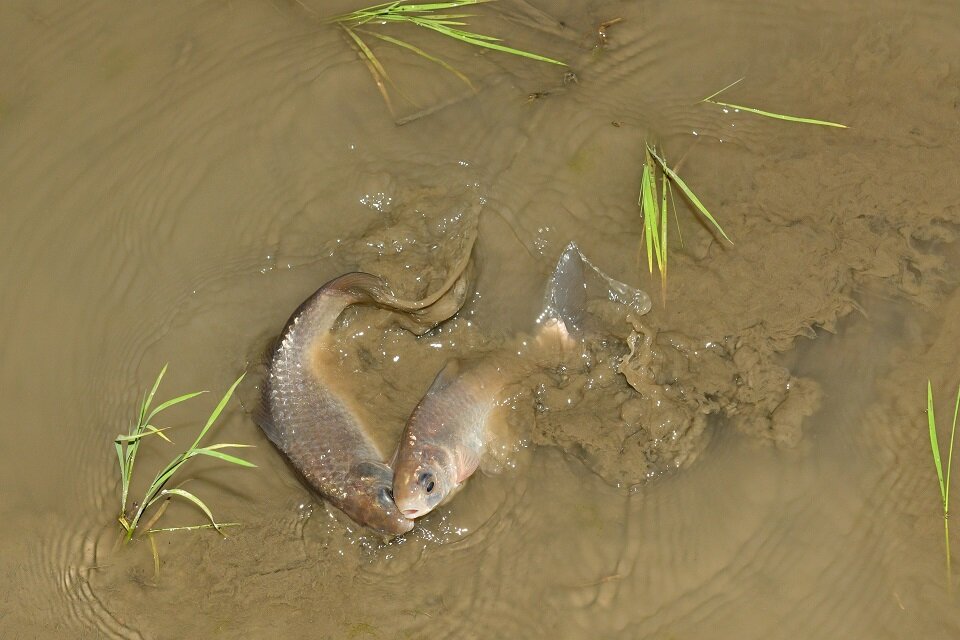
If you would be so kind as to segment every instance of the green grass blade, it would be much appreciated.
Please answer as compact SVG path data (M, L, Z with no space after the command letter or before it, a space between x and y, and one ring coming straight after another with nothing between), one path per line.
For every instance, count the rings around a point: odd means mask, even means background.
M190 448L195 450L204 436L221 414L237 387L245 377L245 373L240 375L224 395L214 410L208 418L204 426L201 430L198 436Z
M151 390L146 397L141 407L141 410L139 418L139 424L141 425L149 421L144 419L147 411L148 411L150 406L168 367L168 362L162 368Z
M473 91L476 92L476 88L468 77L457 69L445 61L437 57L427 53L418 47L399 39L387 35L370 32L364 32L386 42L405 48L428 60L437 64L457 77Z
M946 477L945 482L944 503L945 512L949 510L949 504L950 478L952 466L952 459L958 415L960 412L960 387L958 387L958 391L951 430L950 442Z
M401 2L390 2L376 5L350 13L338 15L328 19L327 23L350 23L355 26L375 20L408 19L404 14L415 13L429 13L485 3L492 0L461 0L443 3L405 4Z
M243 459L208 448L202 448L195 451L199 454L214 457L236 465L252 468L256 468L256 465Z
M129 485L125 471L125 464L123 452L123 447L120 442L115 442L115 449L118 457L121 481L121 514L126 510L126 500L127 498Z
M429 22L419 21L417 23L424 27L473 45L553 64L561 66L567 66L565 63L551 58L501 45L491 41L492 36L483 36L479 34L452 29L438 25L431 25Z
M209 519L213 528L219 531L220 526L215 520L210 510L204 502L195 495L185 490L177 488L169 489L161 493L164 495L174 495L182 497L192 502L200 508Z
M679 175L670 168L661 157L656 154L655 150L650 150L651 154L658 162L662 170L681 190L688 199L705 218L713 224L713 225L728 242L733 243L721 226L710 213L693 191L689 188Z
M683 247L682 232L680 227L679 218L675 201L672 188L671 186L670 191L670 200L675 219L675 223L677 227L677 233L679 242L681 247Z
M150 529L146 532L149 534L164 532L191 531L205 529L217 529L218 531L223 528L241 526L241 523L233 522L227 523L219 523L215 526L211 524L163 528L155 529Z
M388 77L386 72L376 57L363 40L358 36L354 30L344 26L344 30L355 43L361 51L365 58L373 67L380 76L385 79Z
M255 445L234 443L216 443L218 444L209 445L204 449L215 450L230 448L255 448Z
M828 121L782 114L760 110L755 108L718 101L713 99L745 79L742 77L720 90L701 100L701 102L706 102L729 108L736 109L752 113L766 117L787 121L825 126L839 128L847 128L847 126L839 123Z
M668 254L667 249L668 227L668 211L667 198L668 182L667 177L664 173L662 180L662 187L660 211L661 213L661 244L663 260L661 272L662 287L665 287L667 272L667 262Z
M737 80L729 84L725 87L707 97L702 99L700 102L709 102L718 95L726 91L741 82L746 77L742 77Z
M440 3L406 4L397 3L392 12L399 13L413 12L420 13L431 13L434 11L438 11L472 5L482 4L493 0L460 0L455 1Z
M382 12L388 8L400 4L400 2L388 2L376 5L349 13L335 16L328 19L329 23L340 23L370 17L375 17L378 13Z
M194 448L177 456L162 470L156 475L147 492L143 501L144 509L150 506L162 497L162 490L166 484L185 462L196 455Z
M641 198L640 202L644 223L644 232L648 262L648 270L652 275L654 258L655 254L659 264L659 235L656 228L655 201L653 193L654 185L653 171L651 163L645 162L641 179Z
M151 425L147 425L142 428L145 430L134 435L118 435L114 442L118 444L123 443L130 443L138 441L150 435L156 435L169 443L173 442L165 435L161 433L169 428L157 428Z
M122 479L125 466L123 452L123 447L120 441L114 441L115 448L118 458L121 474Z
M207 393L207 391L199 391L196 392L185 394L164 402L154 409L141 424L148 423L161 412L171 407L203 394Z
M946 504L947 497L942 468L935 420L932 389L930 381L928 379L927 402L928 426L932 452L938 478L943 503L946 511Z
M709 98L706 102L729 108L748 112L770 118L793 122L817 125L838 128L849 128L845 124L810 118L788 115L765 111L756 108L717 101Z
M437 31L451 38L470 43L475 40L480 40L488 42L501 42L500 38L493 36L486 35L446 26L443 22L425 18L415 18L410 21L419 26Z
M353 41L360 50L362 58L372 75L375 83L392 115L395 111L393 105L386 87L386 82L390 82L389 77L382 65L371 50L363 40L356 34L354 30L344 25L341 25L343 29Z

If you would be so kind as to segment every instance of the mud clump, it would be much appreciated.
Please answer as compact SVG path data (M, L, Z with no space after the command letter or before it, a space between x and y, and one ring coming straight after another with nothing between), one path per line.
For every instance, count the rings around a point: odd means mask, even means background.
M567 365L552 373L536 390L534 444L557 446L583 461L590 469L614 485L627 487L692 464L708 445L711 424L722 419L749 436L770 440L781 446L794 446L802 437L802 421L820 406L820 388L814 381L794 376L773 361L772 355L733 337L718 341L698 340L677 332L659 331L632 315L626 320L630 331L623 337L607 336L587 341L579 367Z

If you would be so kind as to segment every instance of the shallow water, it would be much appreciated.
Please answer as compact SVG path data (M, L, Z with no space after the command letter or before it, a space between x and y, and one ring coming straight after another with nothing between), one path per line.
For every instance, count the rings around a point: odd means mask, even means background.
M258 637L286 632L299 637L759 637L950 638L960 636L958 569L948 592L937 484L927 442L924 383L933 380L941 426L960 378L960 273L957 121L960 113L960 14L945 0L907 11L898 3L504 2L478 9L477 29L570 63L577 80L565 82L560 68L428 40L476 81L476 96L423 61L383 52L415 106L398 100L392 116L347 41L296 3L55 3L33 0L6 3L0 14L0 161L2 165L0 388L7 413L0 435L0 580L0 625L5 637ZM238 404L232 404L217 439L254 444L255 471L198 463L189 484L222 520L243 522L224 539L211 532L157 534L159 575L147 541L118 546L118 490L112 439L132 418L137 399L165 362L171 363L161 397L200 388L214 392L169 417L175 442L183 444L236 375L257 362L292 310L325 280L356 267L385 274L400 292L415 291L443 270L446 223L480 201L475 292L458 318L424 340L385 325L375 312L357 311L342 329L345 367L388 444L447 357L491 351L532 327L549 269L571 239L607 274L651 292L655 304L642 329L656 337L648 386L676 403L656 418L699 427L680 432L684 464L668 472L620 443L630 420L644 421L644 404L622 409L631 391L618 375L558 384L539 399L552 409L575 397L565 421L519 401L513 420L527 437L499 474L480 475L405 538L385 546L312 498ZM727 246L682 210L683 247L674 246L666 304L638 261L641 223L636 204L644 138L657 139L736 243ZM696 102L743 75L727 101L847 123L847 131L777 122ZM153 442L137 462L145 476L173 455L172 449ZM166 526L197 523L203 515L180 503L163 515ZM597 48L596 25L619 16L603 48ZM624 354L631 327L623 324L610 353ZM311 3L322 16L357 5Z

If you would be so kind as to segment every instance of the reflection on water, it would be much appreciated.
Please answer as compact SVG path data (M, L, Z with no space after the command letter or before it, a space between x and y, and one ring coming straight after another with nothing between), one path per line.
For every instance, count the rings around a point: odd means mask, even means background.
M190 636L445 637L957 637L960 618L945 586L939 501L923 416L925 380L945 399L957 385L958 304L955 112L960 16L950 2L931 2L909 13L893 3L593 3L504 0L477 27L569 61L578 82L563 84L563 70L438 42L435 49L477 75L478 95L443 96L430 68L396 55L388 60L411 96L448 105L398 128L391 120L363 65L340 34L285 3L143 4L19 0L0 13L0 38L6 45L0 82L2 324L0 378L6 416L0 435L0 578L13 587L0 594L0 627L11 637L175 637ZM427 515L412 533L387 545L312 498L237 404L219 427L221 440L252 443L256 472L198 464L190 480L220 518L244 523L225 539L209 532L156 535L159 575L148 541L119 546L113 520L119 505L111 439L126 427L143 386L169 360L169 396L199 388L222 389L259 356L293 309L321 283L356 267L393 274L399 286L418 287L424 266L442 263L441 227L396 234L397 225L429 221L466 191L482 200L475 292L459 317L425 340L397 330L376 333L376 315L351 316L343 336L354 341L352 383L390 441L448 356L490 350L527 328L538 313L545 278L571 239L606 273L642 290L656 288L638 262L641 226L636 203L644 138L659 141L737 244L726 248L681 208L666 300L644 317L653 332L726 348L738 366L709 372L741 401L698 423L707 435L691 465L619 488L580 444L614 441L604 402L584 403L576 438L543 438L495 475L477 474L451 504ZM846 132L786 124L698 104L698 100L743 75L731 102L846 122ZM691 365L683 386L655 367L649 379L684 401L722 404ZM804 420L783 410L800 378L818 386L821 409ZM619 408L629 390L611 365L593 383ZM194 433L197 414L186 409L171 416L171 436L179 446ZM158 441L142 451L141 473L148 475L173 454ZM164 514L168 524L195 524L201 514L181 503ZM601 48L596 48L598 24L620 17ZM516 419L530 427L533 407L518 405ZM320 8L330 12L357 8L345 0ZM620 417L644 425L646 409Z

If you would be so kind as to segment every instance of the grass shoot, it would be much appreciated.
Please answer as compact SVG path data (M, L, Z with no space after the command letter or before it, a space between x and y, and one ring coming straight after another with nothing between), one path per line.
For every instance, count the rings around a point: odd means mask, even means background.
M725 108L747 112L766 117L786 121L838 128L847 128L846 125L834 122L803 117L782 114L766 111L751 107L723 102L715 100L716 97L742 81L745 78L741 78L731 84L703 99L700 101L717 105Z
M949 506L950 476L952 465L952 458L958 414L960 410L960 387L958 391L950 436L946 473L943 472L934 411L932 387L928 379L927 394L927 409L928 425L931 449L940 489L943 510L946 562L948 585L952 585L952 578L951 551L949 533Z
M499 38L470 31L465 20L474 14L456 12L463 7L487 3L495 0L450 0L446 2L419 3L408 0L399 0L373 6L330 18L328 22L340 26L358 49L391 113L395 111L386 85L391 86L409 102L413 103L396 86L363 36L371 37L409 51L441 67L455 76L472 90L477 90L466 75L444 60L407 41L373 30L391 24L407 24L429 30L470 45L562 66L567 66L563 62L537 54L504 45Z
M666 161L662 152L658 153L656 147L645 144L645 158L641 178L641 190L638 202L642 213L644 226L642 233L646 249L648 268L652 275L655 262L661 277L661 294L665 299L668 257L668 210L672 207L678 230L678 237L682 245L673 193L673 185L676 185L693 206L728 242L732 242L718 222L688 185Z
M139 447L144 438L154 435L167 442L171 442L165 433L166 429L154 426L155 419L165 410L205 393L204 391L185 394L166 401L151 409L157 391L167 369L165 364L151 390L143 397L136 421L126 434L119 434L114 442L119 464L121 480L121 508L118 520L125 533L125 541L131 540L140 527L145 512L160 501L175 497L187 500L199 508L211 523L202 525L164 529L151 529L166 507L166 502L158 509L146 528L148 533L189 529L212 528L219 532L224 526L236 526L237 523L217 523L207 505L194 494L179 487L166 488L169 482L188 460L200 455L216 458L232 464L247 467L256 467L252 463L224 452L224 449L249 447L253 445L226 443L200 446L201 441L219 417L243 377L237 379L222 398L191 445L157 473L141 499L130 504L130 487Z

